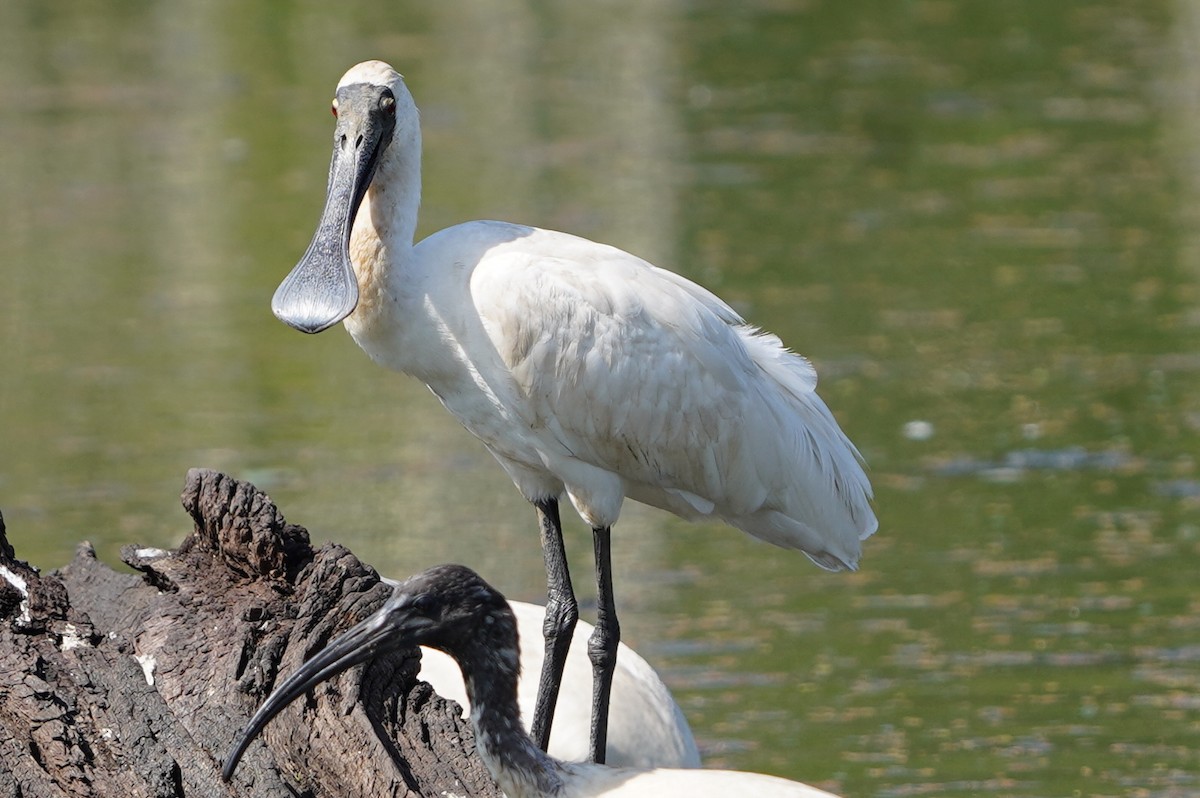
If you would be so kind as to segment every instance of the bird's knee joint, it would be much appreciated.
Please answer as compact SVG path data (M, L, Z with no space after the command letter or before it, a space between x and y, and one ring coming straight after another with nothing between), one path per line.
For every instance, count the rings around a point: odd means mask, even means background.
M593 665L604 665L614 660L616 655L620 638L620 630L618 625L614 623L606 627L598 625L588 640L588 655Z
M543 625L543 633L547 636L556 636L560 634L569 633L574 629L578 619L578 605L572 596L567 600L551 597L548 602Z

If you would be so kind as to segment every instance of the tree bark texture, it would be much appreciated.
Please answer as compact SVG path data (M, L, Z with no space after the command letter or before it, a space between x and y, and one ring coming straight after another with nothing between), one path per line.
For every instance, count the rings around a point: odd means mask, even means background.
M375 572L334 543L314 552L305 529L287 522L268 496L250 485L214 471L190 470L181 500L196 527L174 552L127 546L121 557L140 574L119 573L98 562L90 545L82 542L69 566L45 575L16 558L0 516L0 795L27 798L270 796L499 796L499 792L474 752L473 733L456 708L414 677L420 664L416 649L359 667L321 685L278 715L249 749L230 785L220 781L220 763L235 736L277 682L332 638L376 609L391 591Z

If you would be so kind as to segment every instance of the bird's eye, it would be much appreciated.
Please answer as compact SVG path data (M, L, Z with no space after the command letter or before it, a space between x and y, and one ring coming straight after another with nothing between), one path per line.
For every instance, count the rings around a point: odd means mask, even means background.
M394 114L395 112L396 101L393 93L389 90L385 89L379 102L380 109L389 114Z
M331 105L331 111L335 119L338 115L338 102L336 98L333 98Z
M410 604L412 610L422 615L430 615L434 609L435 605L433 598L427 594L422 594L415 597Z

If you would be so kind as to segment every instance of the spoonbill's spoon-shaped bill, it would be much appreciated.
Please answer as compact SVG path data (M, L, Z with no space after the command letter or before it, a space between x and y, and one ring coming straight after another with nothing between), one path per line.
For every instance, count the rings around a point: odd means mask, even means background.
M272 300L272 309L276 316L291 326L308 333L318 333L342 320L356 308L359 295L357 278L350 260L350 238L355 216L374 175L378 161L391 139L395 123L395 96L389 91L373 91L367 86L354 86L344 91L355 106L372 106L370 111L361 117L350 115L339 120L335 133L334 155L331 162L326 201L317 232L301 261L304 267L293 270L278 288Z

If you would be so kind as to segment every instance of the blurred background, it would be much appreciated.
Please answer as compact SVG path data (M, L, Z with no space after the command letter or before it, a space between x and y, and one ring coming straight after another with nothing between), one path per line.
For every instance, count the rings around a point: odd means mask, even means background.
M816 363L823 397L870 463L881 525L855 575L822 573L805 559L719 526L695 526L629 503L615 533L616 585L625 639L660 669L689 717L709 765L771 772L858 796L1167 796L1200 794L1200 477L1196 470L1200 414L1200 7L1186 0L982 1L509 2L24 2L0 3L0 506L19 555L46 569L65 564L83 538L114 566L125 543L175 546L191 527L177 500L187 467L208 466L257 483L318 542L336 539L387 575L402 576L443 560L469 563L514 599L540 600L545 588L534 515L487 453L420 384L374 366L341 328L308 338L274 320L271 292L306 248L323 202L332 131L328 105L340 75L356 61L382 57L404 73L424 115L425 192L419 236L470 218L497 218L562 229L617 245L701 282ZM590 532L564 511L578 588L591 590Z

